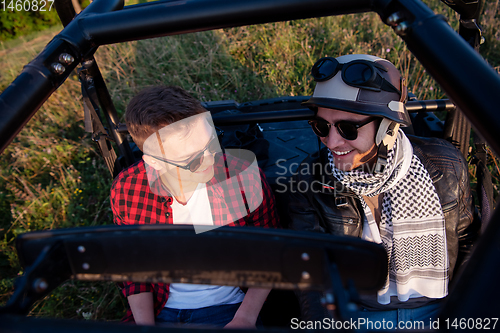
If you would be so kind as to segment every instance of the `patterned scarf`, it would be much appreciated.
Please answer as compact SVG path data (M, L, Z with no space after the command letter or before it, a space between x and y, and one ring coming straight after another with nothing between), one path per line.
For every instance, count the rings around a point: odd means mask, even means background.
M444 217L438 196L429 174L413 151L411 144L403 132L399 131L395 145L388 153L388 163L383 173L376 175L358 170L347 172L338 170L333 163L333 155L329 152L329 159L333 174L344 186L358 195L364 210L365 216L362 239L384 244L389 260L389 274L385 285L378 293L378 303L383 304L390 304L390 296L398 296L399 301L406 301L410 298L425 296L431 298L441 298L446 296L448 292L448 260ZM371 211L362 196L372 197L383 193L380 227L378 227Z

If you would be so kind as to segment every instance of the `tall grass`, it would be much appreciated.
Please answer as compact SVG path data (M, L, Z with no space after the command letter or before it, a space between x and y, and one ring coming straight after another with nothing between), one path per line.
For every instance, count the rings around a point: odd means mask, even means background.
M240 102L280 96L311 95L313 90L313 83L309 75L310 68L319 57L355 53L369 53L393 61L408 79L410 90L420 99L434 99L446 97L441 89L409 52L404 43L374 13L274 23L168 37L101 47L95 55L118 111L121 117L130 98L146 86L158 84L180 85L202 101L235 99ZM0 303L4 303L12 293L14 279L22 272L14 248L14 238L23 232L69 227L99 225L113 223L109 202L111 177L84 128L81 95L77 77L74 73L48 100L2 155L0 165ZM88 283L69 281L36 305L31 315L87 319L118 319L123 313L125 303L112 283ZM35 56L55 33L51 31L43 38L0 51L0 91L19 74L23 65ZM500 65L500 30L498 1L487 1L482 21L486 40L481 49L482 55L497 69ZM428 1L434 10L448 17L452 26L457 28L457 17L437 1ZM499 183L498 160L490 154L490 166L496 187Z

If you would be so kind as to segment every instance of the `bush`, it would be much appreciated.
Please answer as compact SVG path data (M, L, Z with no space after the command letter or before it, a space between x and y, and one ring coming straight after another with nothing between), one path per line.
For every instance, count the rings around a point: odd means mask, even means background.
M12 39L45 29L60 22L56 11L53 7L52 10L43 12L41 11L11 11L7 9L5 11L1 10L0 13L0 40L4 41ZM6 0L6 6L10 3Z
M60 21L53 1L41 0L6 0L0 2L0 41L5 41L28 35L37 32L44 30L61 22ZM81 10L90 4L90 0L77 0Z

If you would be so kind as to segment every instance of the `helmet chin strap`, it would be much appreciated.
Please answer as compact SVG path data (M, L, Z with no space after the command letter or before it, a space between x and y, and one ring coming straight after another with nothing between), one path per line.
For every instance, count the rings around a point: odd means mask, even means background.
M393 148L399 130L400 124L386 118L383 118L380 125L376 135L375 142L378 147L378 154L377 161L375 167L374 173L377 174L383 173L387 164L388 151Z

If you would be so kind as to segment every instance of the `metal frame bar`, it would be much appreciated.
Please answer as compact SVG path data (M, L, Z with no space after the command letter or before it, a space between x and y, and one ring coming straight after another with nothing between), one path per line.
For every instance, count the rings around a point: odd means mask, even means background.
M367 12L372 10L372 1L366 0L311 0L307 1L299 0L240 0L236 1L218 0L194 0L188 1L168 0L155 3L148 3L134 6L118 12L91 15L81 18L80 27L88 33L96 44L101 45L141 39L218 29L222 28L264 23L352 13Z
M54 90L62 83L81 60L92 55L98 46L104 44L220 28L294 19L371 11L377 11L385 22L392 14L399 13L403 20L395 23L395 29L405 41L409 48L484 136L495 152L500 153L500 139L495 134L500 125L500 117L496 111L496 91L500 91L500 79L497 74L448 24L419 1L407 0L386 1L350 0L313 0L309 1L293 0L278 0L271 2L264 0L241 0L232 2L220 0L162 1L123 8L123 0L96 0L70 22L62 32L53 39L42 53L26 67L19 77L0 96L0 152L4 149ZM68 52L77 60L72 64L63 64L64 72L58 73L53 66L58 63L61 52ZM33 87L29 91L25 90L26 85ZM479 76L483 80L474 80Z
M219 126L240 125L255 122L261 123L306 120L314 116L314 112L308 108L290 109L282 110L277 102L276 111L264 111L252 113L246 113L226 115L220 115L216 114L212 116L215 125ZM439 112L444 111L449 112L455 110L455 105L449 100L445 99L443 100L409 101L406 106L409 113L426 112ZM121 124L117 127L117 131L121 133L129 133L126 124ZM227 107L226 110L241 110L240 106L235 101L231 107ZM213 103L211 106L215 108L219 108L219 104ZM227 101L221 103L227 104ZM210 112L211 108L207 107ZM258 109L258 105L254 108Z
M446 23L444 19L434 13L420 1L404 0L394 1L384 10L380 13L384 21L392 23L396 31L406 43L410 50L439 84L447 94L463 112L496 153L500 153L500 138L497 134L500 124L500 117L496 95L500 88L500 77L484 59ZM388 19L396 13L399 18L398 23Z
M136 226L107 226L66 229L36 232L20 235L16 240L16 247L20 261L27 271L20 279L14 295L5 307L0 307L0 313L26 314L34 302L43 297L70 277L85 281L125 281L163 283L182 282L251 287L329 291L335 294L340 314L348 319L351 313L347 307L348 297L342 285L349 285L362 292L375 292L384 285L388 272L386 252L382 245L355 238L283 230L243 227L238 228L222 227L203 233L196 233L193 226L159 225ZM169 259L165 260L163 253L170 253ZM360 263L353 267L352 262Z
M95 92L95 99L98 101L101 108L95 111L97 112L101 111L108 125L107 133L101 133L108 135L117 146L121 157L122 155L124 159L123 163L126 167L132 165L135 161L131 148L127 140L126 135L118 130L120 125L118 115L106 85L94 57L91 57L83 62L84 66L80 73L81 86L88 90ZM122 169L122 166L120 162L116 162L110 170L114 179Z

